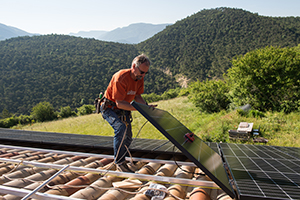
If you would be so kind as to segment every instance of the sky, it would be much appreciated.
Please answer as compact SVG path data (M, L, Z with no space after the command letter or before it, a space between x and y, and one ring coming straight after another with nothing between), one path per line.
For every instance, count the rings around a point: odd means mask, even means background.
M140 23L163 24L168 23L172 24L196 13L204 9L210 9L222 7L238 8L265 16L281 17L292 16L296 17L300 15L300 0L138 0L46 0L0 0L0 23L18 28L30 33L47 34L63 34L76 33L80 31L88 31L95 30L110 31L120 27L125 27L134 23Z

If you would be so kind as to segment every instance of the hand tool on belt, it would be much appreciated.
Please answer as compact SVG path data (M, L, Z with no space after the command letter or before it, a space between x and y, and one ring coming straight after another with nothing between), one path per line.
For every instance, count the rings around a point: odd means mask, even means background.
M106 110L107 108L111 108L118 116L123 122L127 123L126 120L126 112L128 112L128 115L130 119L130 122L132 122L133 118L132 119L131 111L127 111L122 109L117 108L117 107L116 103L110 100L105 97L103 97L100 101L101 107L102 105L103 110Z

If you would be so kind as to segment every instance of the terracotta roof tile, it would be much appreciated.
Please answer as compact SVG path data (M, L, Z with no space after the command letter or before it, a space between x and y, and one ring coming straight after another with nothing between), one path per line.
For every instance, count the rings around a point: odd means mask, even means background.
M1 174L0 181L1 185L0 192L4 200L14 200L21 199L25 196L20 190L32 191L60 170L51 167L51 163L57 165L67 165L80 167L81 172L66 170L54 178L38 192L35 198L42 199L47 195L53 195L51 199L59 199L63 196L72 199L114 199L118 200L123 199L151 199L143 193L149 188L151 183L163 184L167 188L167 192L165 199L193 199L200 195L208 199L218 199L217 197L220 192L224 195L221 190L202 189L191 185L183 184L161 183L158 181L148 181L144 179L138 180L129 176L133 173L122 173L117 176L108 175L108 174L84 172L84 169L108 169L112 171L117 170L112 159L90 156L84 156L72 155L75 153L65 151L63 154L53 151L53 153L41 152L39 148L35 151L27 150L25 146L23 152L18 149L13 149L13 146L9 146L5 151L1 150L1 155L5 155L1 160ZM179 167L175 164L164 164L158 161L165 159L170 160L170 155L160 155L152 160L157 162L145 162L141 161L135 162L135 174L141 174L151 176L175 177L179 179L194 179L192 172L200 170L194 166L187 166L183 165ZM30 163L44 163L49 164L49 168L36 166ZM198 179L208 180L204 176L198 176ZM212 191L220 191L218 194ZM15 164L18 160L20 164Z
M173 153L173 146L165 146L166 141L148 140L142 139L136 142L131 150L133 159L128 159L129 166L136 172L132 173L118 172L113 162L112 139L108 137L103 138L101 145L96 148L97 142L94 141L97 137L87 138L80 137L78 141L74 135L63 134L63 138L72 138L72 141L76 141L76 146L79 151L75 148L67 144L51 144L46 142L49 140L59 141L54 138L60 135L56 133L52 136L47 134L46 141L34 141L43 138L42 133L39 137L35 137L33 132L25 132L24 140L20 140L22 132L13 130L9 133L5 132L7 130L1 130L4 134L3 142L15 145L0 145L0 200L14 200L21 199L29 193L41 186L39 191L32 195L32 199L66 199L70 200L75 199L85 199L89 200L100 199L120 200L123 199L152 199L148 196L155 186L161 186L166 188L164 199L170 200L187 199L232 199L221 190L206 176L198 174L203 172L176 150ZM18 134L17 142L8 137L9 134ZM142 144L146 142L155 151L147 150ZM32 147L27 147L23 146L30 140ZM57 175L57 174L63 167L68 168ZM86 141L90 146L84 146ZM158 194L160 190L154 190ZM157 146L152 144L157 142ZM44 182L49 182L43 186ZM174 162L174 156L177 163ZM81 145L79 141L83 141Z

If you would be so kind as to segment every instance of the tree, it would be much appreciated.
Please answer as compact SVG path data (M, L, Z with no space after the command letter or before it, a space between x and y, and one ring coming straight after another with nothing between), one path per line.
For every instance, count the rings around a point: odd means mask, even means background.
M3 109L2 113L0 114L0 118L4 118L2 119L7 118L8 118L12 116L11 112L10 114L9 111L7 109Z
M57 117L53 107L49 102L41 102L32 108L32 110L31 114L36 121L44 122L45 121L49 121L55 119Z
M86 105L86 104L78 108L77 109L78 112L77 112L79 116L85 115L92 114L95 109L96 108L92 105Z
M195 105L196 107L200 108L201 111L210 113L217 112L218 112L227 108L230 102L226 95L228 92L228 88L226 83L222 80L207 80L202 82L198 81L191 84L190 83L189 89L190 91L188 97Z
M235 105L240 106L246 104L250 104L254 108L263 111L271 110L272 111L279 111L290 112L298 109L299 105L300 89L300 80L299 82L300 73L299 69L300 63L300 45L297 47L290 48L268 47L252 51L244 55L238 57L232 61L233 67L229 69L227 74L230 90L229 96L231 100Z
M67 118L72 116L76 116L76 112L74 110L73 112L70 106L65 106L67 107L61 107L59 114L59 117L63 118Z

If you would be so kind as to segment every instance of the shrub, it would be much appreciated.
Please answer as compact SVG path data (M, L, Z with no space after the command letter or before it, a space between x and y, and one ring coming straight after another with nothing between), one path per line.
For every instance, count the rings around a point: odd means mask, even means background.
M18 124L18 119L14 116L0 120L0 127L5 128L9 128L17 124Z
M21 115L18 117L17 118L14 114L12 117L10 117L3 119L0 120L0 127L3 128L10 128L16 125L20 124L24 125L25 124L29 124L32 120L32 116L25 115Z
M179 88L175 88L177 89L170 89L164 92L162 95L158 95L154 93L148 94L142 94L143 99L148 103L155 102L162 100L166 100L174 98L180 96L178 95L182 96L187 95L187 90L184 91L186 92L182 92L183 89Z
M84 105L79 108L77 108L78 113L77 111L77 113L79 116L83 115L92 114L95 109L94 105Z
M256 110L250 110L248 114L249 117L260 118L265 117L265 114L263 112Z
M190 91L189 90L188 88L181 88L178 94L178 96L188 96Z
M26 115L19 115L21 116L17 117L18 121L18 124L22 124L22 125L26 124L30 124L32 122L33 118L32 116Z
M162 97L163 100L166 100L171 99L177 97L180 91L180 88L175 88L177 89L171 89L167 91L164 92L161 97Z
M67 118L72 116L76 116L77 115L75 111L72 111L70 106L65 106L67 107L61 107L60 111L58 115L59 118Z
M226 95L227 95L228 91L228 88L226 83L222 80L207 80L202 82L198 81L193 83L189 85L189 91L190 91L188 96L191 102L202 111L205 112L210 113L219 112L222 110L226 110L230 102Z
M247 117L247 112L241 109L238 109L236 110L238 115L241 116L245 117L246 115Z
M161 96L154 93L149 93L151 94L143 94L142 96L144 100L148 103L156 102L160 100L161 100Z
M238 108L240 109L237 109L237 114L244 117L260 118L265 117L265 114L263 112L256 110L252 110L246 111L242 109Z
M57 115L55 111L54 110L53 105L48 102L41 102L32 108L32 110L31 114L34 120L35 119L37 121L42 122L46 121L50 121L57 118Z
M234 104L238 106L246 104L251 104L256 109L262 111L275 111L289 113L299 109L299 105L298 100L300 96L300 83L299 79L300 75L299 67L300 63L300 45L292 48L267 47L262 49L259 49L249 52L243 56L240 56L232 60L232 66L228 71L227 76L230 90L229 97Z

